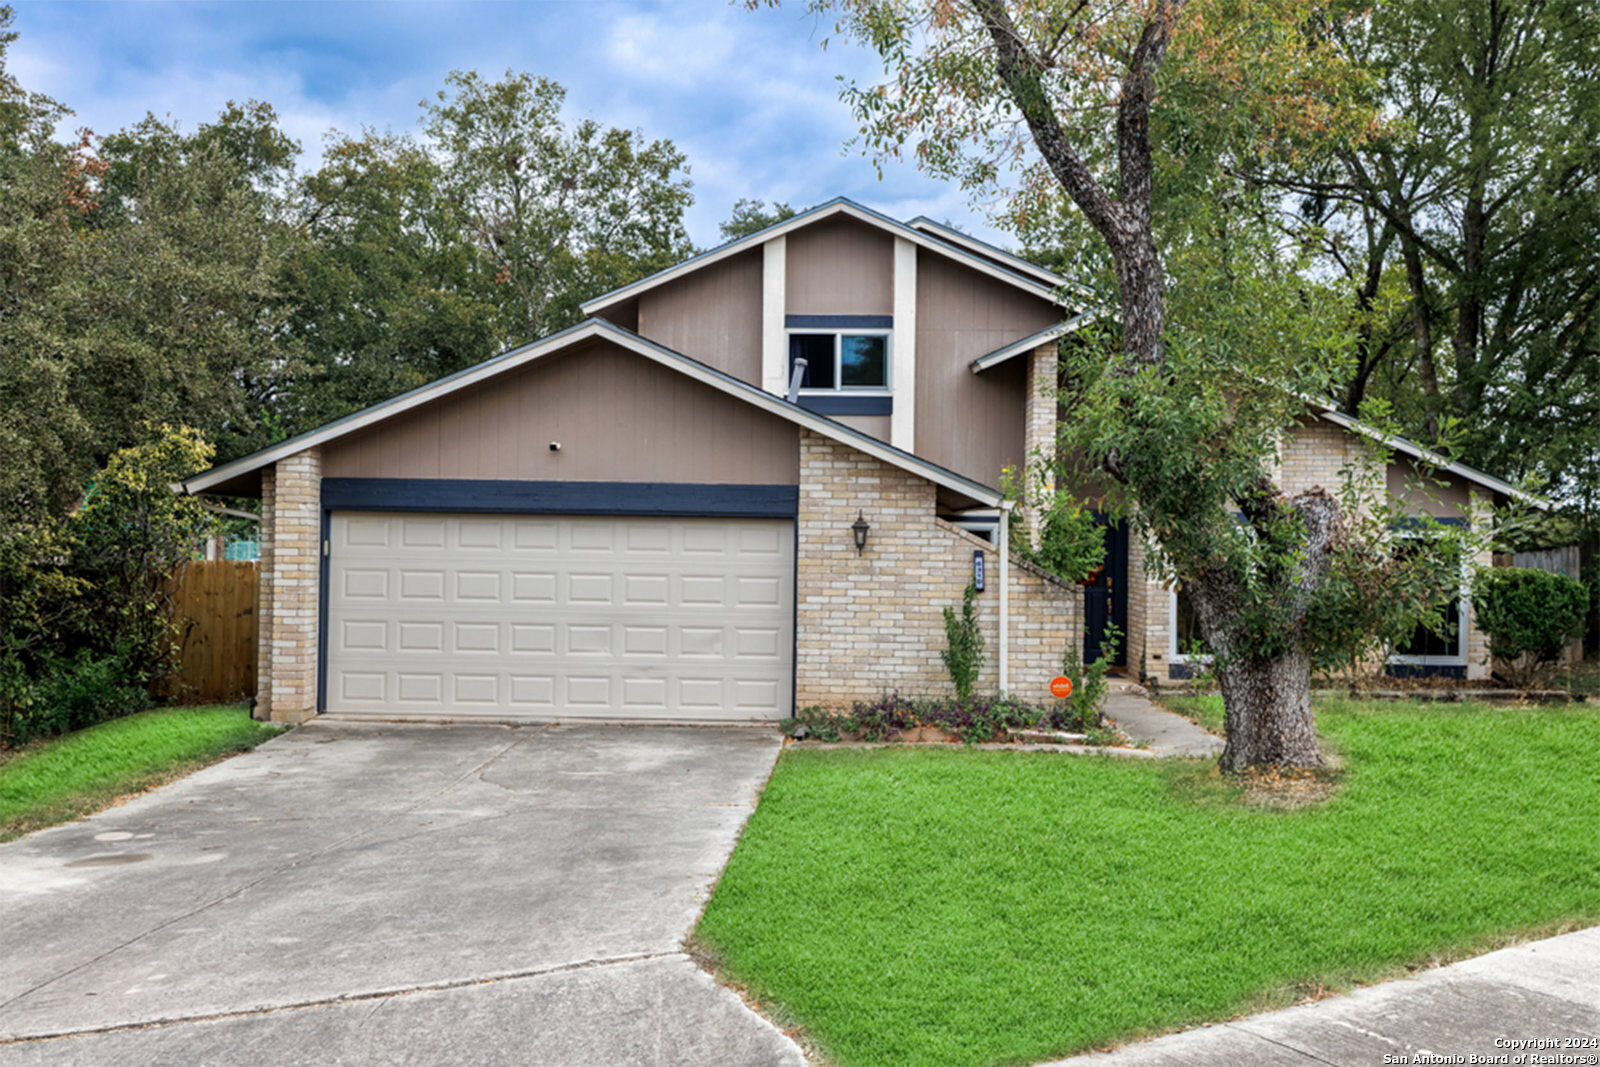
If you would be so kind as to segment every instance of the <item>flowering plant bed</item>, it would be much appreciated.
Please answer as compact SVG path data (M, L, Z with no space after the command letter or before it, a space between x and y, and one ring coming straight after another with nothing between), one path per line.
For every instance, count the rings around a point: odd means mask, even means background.
M1043 705L999 696L973 697L963 701L952 698L909 698L893 692L872 701L857 701L847 707L811 705L779 724L787 735L798 740L843 741L955 742L972 743L1015 740L1103 745L1117 745L1127 743L1097 709L1085 714L1066 701Z

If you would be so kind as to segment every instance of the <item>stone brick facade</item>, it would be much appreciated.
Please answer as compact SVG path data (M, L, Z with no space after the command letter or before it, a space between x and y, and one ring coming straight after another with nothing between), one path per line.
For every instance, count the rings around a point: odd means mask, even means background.
M1295 426L1281 443L1279 461L1272 471L1274 480L1287 494L1294 494L1318 485L1337 496L1343 486L1347 469L1353 473L1363 493L1381 495L1384 490L1383 472L1366 440L1337 425L1320 420Z
M268 721L298 723L316 715L319 587L321 548L321 451L316 447L283 459L262 473L262 553L259 572L258 615L260 650L256 717Z
M1052 342L1032 350L1028 356L1027 389L1025 401L1024 461L1030 468L1041 459L1054 459L1057 447L1058 376L1059 357L1056 344ZM1041 531L1041 517L1038 508L1027 508L1026 515L1031 543L1037 547ZM1051 491L1055 489L1054 468L1046 467L1041 478L1035 478L1030 484L1030 490Z
M987 659L976 689L993 692L998 686L998 612L1000 576L997 547L936 518L936 487L924 479L809 431L801 431L798 531L796 696L798 706L869 699L893 690L915 697L950 693L950 684L939 654L945 646L942 608L958 606L971 575L974 549L984 553L988 589L977 599ZM1010 575L1010 687L1016 694L1043 700L1066 643L1082 641L1082 592L1023 565L1013 564ZM865 552L855 549L851 528L859 513L871 526Z

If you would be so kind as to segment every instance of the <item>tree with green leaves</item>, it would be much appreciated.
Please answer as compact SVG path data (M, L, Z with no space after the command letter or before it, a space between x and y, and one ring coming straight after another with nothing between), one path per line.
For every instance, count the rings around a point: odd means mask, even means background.
M1375 120L1359 96L1360 79L1329 45L1320 8L1309 1L1144 0L1098 8L1071 0L967 0L907 5L841 2L838 27L872 45L885 60L885 82L845 88L868 146L884 156L912 152L922 167L978 191L1015 181L1008 221L1028 233L1075 216L1094 236L1076 244L1105 269L1118 311L1116 335L1067 353L1075 418L1064 427L1066 448L1122 489L1135 528L1156 548L1158 566L1190 589L1228 709L1224 769L1322 765L1309 698L1311 669L1374 646L1396 626L1392 616L1355 610L1352 585L1415 589L1405 606L1413 612L1442 600L1451 587L1445 567L1399 566L1357 518L1382 511L1380 500L1361 500L1361 481L1287 494L1274 485L1270 470L1283 436L1305 413L1305 397L1324 395L1343 372L1350 337L1343 303L1258 225L1261 191L1235 176L1242 162L1359 141Z
M231 109L190 137L154 118L99 141L86 132L72 145L55 141L53 128L69 112L61 105L25 91L3 67L8 30L0 36L0 348L0 506L9 527L62 517L78 504L90 474L116 450L135 441L145 420L195 423L217 437L239 432L251 423L251 387L292 365L293 352L281 336L280 271L293 234L281 223L276 199L260 187L287 165L288 142L270 137L271 111L260 104ZM0 29L9 24L10 10L0 10Z
M724 241L732 241L760 231L795 216L798 212L787 203L774 201L770 211L763 200L739 198L733 207L729 219L719 224L719 231Z
M458 71L422 110L422 136L372 132L331 136L320 168L299 182L295 203L302 242L287 266L287 333L305 353L304 369L278 378L265 404L254 447L300 432L480 362L503 350L576 323L581 301L668 266L690 253L682 217L690 201L683 155L670 143L585 121L568 128L559 115L566 91L550 80L511 72L498 82Z
M692 201L683 153L667 140L645 141L640 133L581 120L568 130L559 117L566 90L550 79L508 71L502 80L493 83L470 71L452 73L434 101L424 103L424 130L439 162L438 189L459 230L479 251L478 288L496 303L501 347L525 342L576 322L581 301L673 264L691 253L682 214Z
M486 287L479 250L440 190L441 166L423 146L408 136L368 131L359 137L333 136L326 146L321 167L301 180L298 203L301 243L286 265L287 331L305 353L305 370L277 380L257 446L304 431L475 364L497 353L504 337L492 284Z
M1499 472L1536 476L1567 496L1600 494L1593 455L1600 446L1600 261L1593 252L1600 230L1600 4L1592 0L1384 0L1327 22L1328 42L1345 64L1364 73L1370 105L1394 116L1366 137L1307 158L1248 161L1250 176L1295 194L1297 211L1283 216L1293 238L1318 245L1324 262L1347 277L1370 337L1345 389L1346 408L1358 411L1373 385L1424 441L1453 430L1465 460Z

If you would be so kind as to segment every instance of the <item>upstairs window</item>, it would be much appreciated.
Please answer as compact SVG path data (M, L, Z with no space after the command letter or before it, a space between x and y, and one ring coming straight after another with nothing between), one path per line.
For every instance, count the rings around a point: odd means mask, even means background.
M806 359L807 365L801 388L806 391L886 391L890 388L889 330L839 332L791 331L789 335L791 376L797 359Z

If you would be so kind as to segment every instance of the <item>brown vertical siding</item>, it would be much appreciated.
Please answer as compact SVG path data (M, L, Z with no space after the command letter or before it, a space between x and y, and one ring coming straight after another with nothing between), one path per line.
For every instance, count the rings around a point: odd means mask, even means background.
M829 417L838 422L887 443L890 439L890 415L835 415Z
M549 357L474 389L454 394L326 445L323 474L328 477L432 478L746 484L796 484L798 477L798 450L795 426L644 358L602 341ZM562 442L560 452L550 452L550 441Z
M997 485L1001 467L1023 462L1027 358L1021 355L981 374L972 374L970 364L974 359L1062 321L1063 309L924 249L918 255L917 328L916 453L987 485Z
M1465 479L1441 470L1424 479L1411 457L1396 454L1387 467L1387 491L1406 510L1442 518L1466 518L1470 516L1469 486Z
M758 248L710 265L642 294L637 299L637 331L641 336L758 386L761 382L762 312L762 251Z
M893 237L885 232L850 219L833 217L787 234L786 291L786 313L790 315L893 315Z

